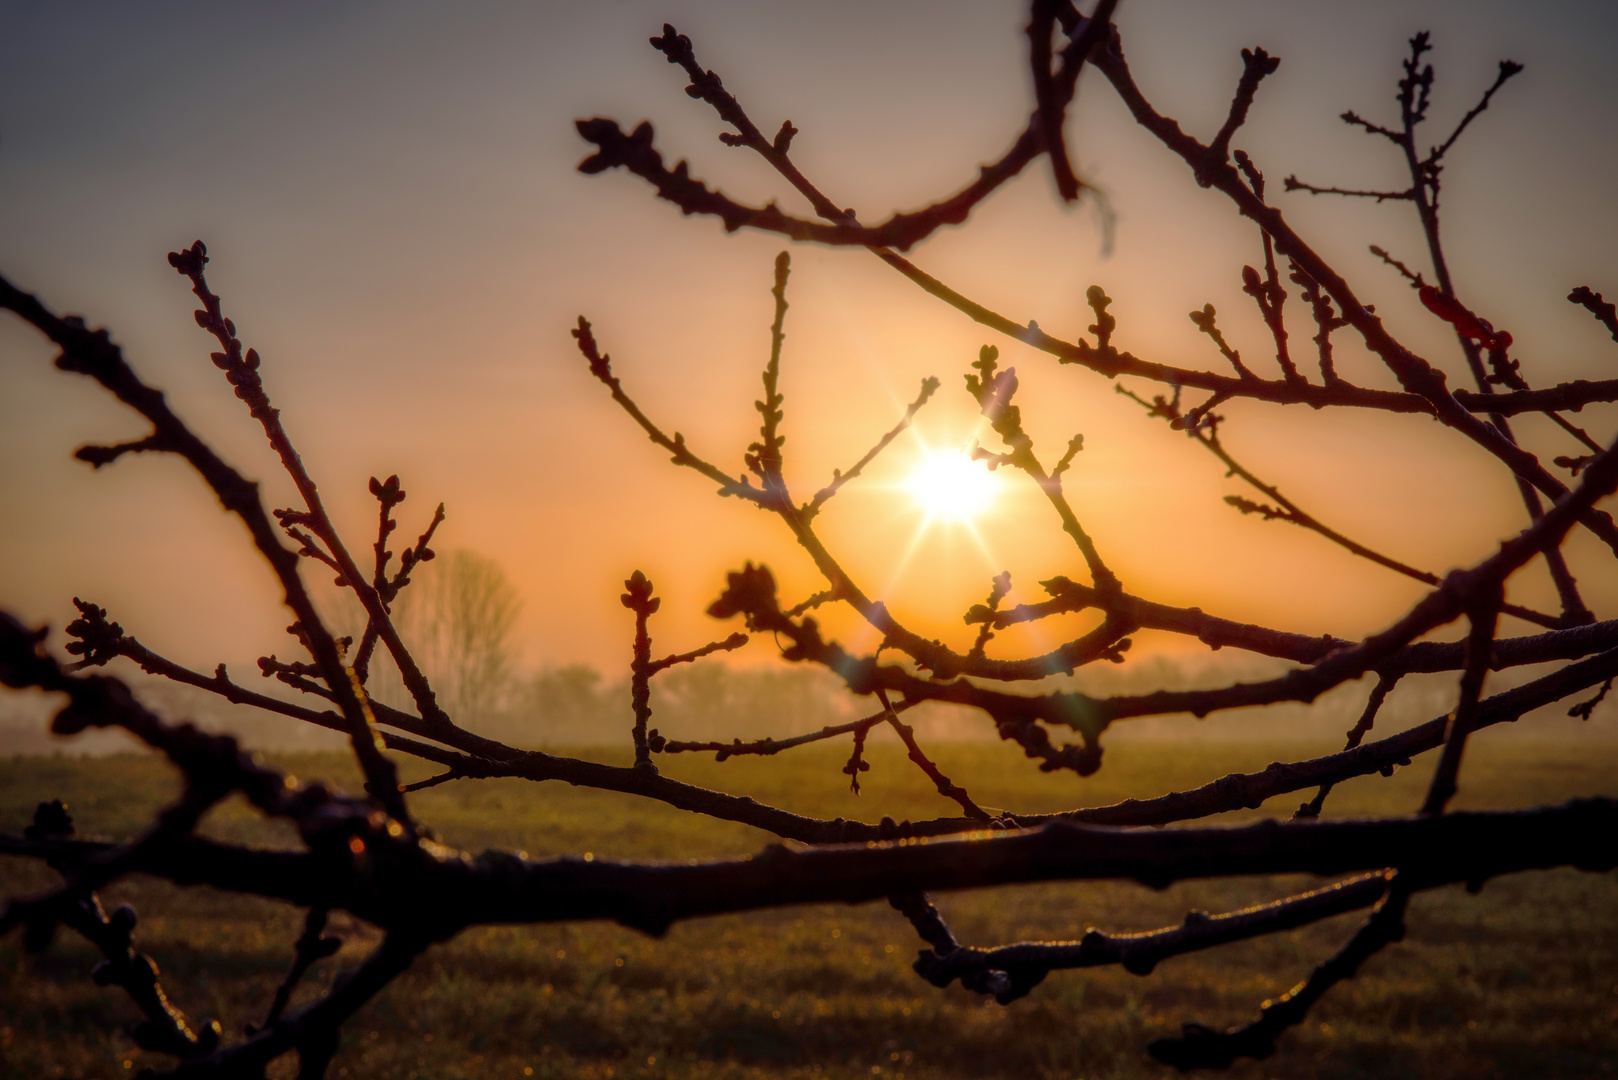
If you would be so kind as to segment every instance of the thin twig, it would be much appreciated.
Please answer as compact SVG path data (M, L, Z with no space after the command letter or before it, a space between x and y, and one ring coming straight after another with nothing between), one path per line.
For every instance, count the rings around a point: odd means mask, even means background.
M933 377L923 378L917 398L907 406L904 415L899 422L879 439L877 443L846 472L834 470L832 481L815 494L811 501L801 507L800 512L805 521L812 520L826 502L838 492L844 484L858 476L897 436L910 427L915 415L939 387L939 380Z
M878 698L882 702L885 720L896 732L905 746L909 757L932 781L940 794L957 802L969 818L987 822L991 816L973 801L965 789L953 783L923 752L914 738L914 728L898 720L898 715L885 692L879 691Z
M1352 750L1360 745L1365 735L1369 733L1386 698L1402 676L1399 672L1391 675L1380 673L1359 718L1346 735L1345 751ZM1331 782L1321 785L1313 799L1300 805L1293 818L1315 818L1319 816L1324 802L1334 786Z

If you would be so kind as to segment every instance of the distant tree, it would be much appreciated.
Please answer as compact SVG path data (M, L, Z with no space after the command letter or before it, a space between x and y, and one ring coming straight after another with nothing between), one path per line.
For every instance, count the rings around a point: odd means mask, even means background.
M415 572L414 584L400 593L391 615L449 713L474 725L484 722L506 698L515 674L511 636L522 602L497 561L464 548L445 552Z
M1033 992L1050 971L1114 963L1144 975L1163 959L1369 907L1372 912L1338 952L1251 1022L1223 1032L1194 1024L1150 1047L1160 1060L1185 1069L1265 1056L1321 995L1402 934L1405 905L1414 891L1554 865L1601 871L1618 865L1618 802L1602 798L1509 813L1449 813L1470 734L1552 704L1587 719L1618 676L1618 620L1596 621L1575 571L1612 575L1618 527L1600 505L1618 486L1618 446L1590 434L1618 379L1582 379L1533 390L1510 333L1467 301L1443 257L1437 199L1447 152L1520 68L1507 60L1481 99L1450 130L1425 138L1432 86L1426 33L1412 39L1392 123L1344 118L1395 149L1409 170L1409 187L1356 192L1286 180L1285 189L1410 204L1428 241L1424 270L1384 256L1412 287L1411 303L1453 329L1466 389L1400 341L1281 212L1257 162L1233 144L1276 58L1248 49L1226 121L1203 142L1157 111L1135 81L1106 0L1086 16L1062 0L1033 0L1027 37L1036 108L1006 154L926 209L868 227L815 186L791 158L792 123L767 136L673 26L651 41L728 127L722 141L757 153L811 204L819 221L731 200L660 157L651 127L582 119L578 130L594 147L582 171L630 170L685 213L808 243L862 246L929 293L998 334L1107 379L1250 486L1261 499L1231 498L1237 510L1292 525L1425 586L1421 598L1362 641L1256 625L1144 597L1111 568L1062 483L1083 443L1038 448L1022 425L1021 379L985 344L964 382L998 439L976 457L1027 476L1043 494L1085 580L1051 577L1041 600L1011 604L1004 574L964 616L974 639L963 649L924 636L859 583L816 530L816 515L899 433L939 385L932 379L872 451L803 499L789 485L780 376L789 261L775 264L773 347L763 374L759 433L736 472L719 466L636 404L582 316L573 334L590 371L664 454L779 519L823 575L821 592L785 599L765 567L738 567L708 612L748 630L671 656L652 653L653 583L636 571L620 599L636 621L625 728L635 761L623 768L522 749L469 731L445 707L476 709L495 677L514 606L489 565L467 558L424 603L446 682L389 612L433 530L398 558L385 546L402 493L396 480L371 484L380 508L374 565L363 568L340 537L266 393L259 364L207 283L202 243L168 257L202 302L196 321L219 343L214 358L297 484L301 505L276 512L139 378L110 339L0 280L0 302L60 346L59 368L93 377L153 424L146 438L77 452L96 466L139 451L181 454L247 529L284 591L307 657L260 665L306 695L306 705L280 701L152 654L92 602L80 602L65 664L15 618L0 619L0 682L66 694L54 731L121 726L169 757L185 777L184 794L135 839L112 844L76 840L61 805L43 804L24 836L5 837L0 850L47 861L64 873L59 889L7 903L0 924L39 948L61 923L81 933L108 957L96 979L122 987L147 1016L136 1037L179 1060L174 1076L253 1076L294 1050L304 1076L322 1076L346 1021L429 945L480 924L609 919L658 935L679 919L798 903L887 899L925 944L914 970L932 985L961 985L1004 1004ZM1273 357L1233 348L1210 305L1191 315L1229 371L1181 367L1129 354L1103 288L1090 288L1091 338L1067 341L968 299L900 254L1041 160L1066 201L1085 192L1064 145L1064 120L1084 67L1094 67L1142 128L1184 163L1187 181L1215 191L1258 227L1256 262L1238 273L1273 339ZM1236 460L1221 439L1221 407L1228 402L1374 410L1444 426L1516 479L1526 524L1474 564L1440 577L1354 540ZM776 753L835 736L852 744L845 771L858 782L867 734L885 725L948 801L949 815L919 822L823 820L668 778L656 759L684 747L658 728L652 681L669 668L740 647L752 633L777 643L785 661L820 666L843 681L865 715L798 734L709 745L719 758ZM1103 733L1136 717L1302 703L1367 676L1375 683L1342 751L1143 800L1049 814L987 811L931 761L905 717L914 705L940 701L969 709L1043 770L1088 775L1103 766ZM427 841L387 750L440 764L434 784L481 776L553 780L631 794L796 840L748 859L654 865L453 852ZM132 913L102 911L95 890L131 872L284 900L309 910L309 927L267 1022L241 1039L194 1025L164 1000L156 969L134 950ZM959 942L925 891L1058 879L1128 879L1159 886L1190 878L1305 872L1338 878L1320 889L1143 933L979 948ZM240 702L345 732L368 782L364 799L293 781L222 738L159 719L114 677L82 670L118 659ZM1287 662L1285 674L1219 686L1097 696L1048 688L1046 676L1121 658L1136 633L1175 634ZM1335 783L1397 768L1430 751L1437 758L1428 795L1408 818L1317 821ZM285 1009L292 987L331 949L319 933L330 909L346 910L385 932L371 956L307 1007ZM299 829L302 851L253 851L195 835L202 814L232 793ZM1405 731L1371 737L1379 711L1407 674L1439 672L1454 679L1448 713ZM322 621L299 572L303 557L340 576L367 613L361 639L345 649ZM997 630L1076 611L1100 615L1094 628L1037 656L990 655ZM1304 792L1292 818L1238 827L1143 828L1187 821ZM815 611L846 604L880 634L880 649L861 655L828 638ZM1333 334L1352 334L1387 368L1389 386L1357 385L1334 367ZM1537 560L1556 582L1556 611L1506 602L1507 582ZM380 647L399 669L411 707L390 707L364 690L372 652ZM1514 420L1544 415L1566 450L1549 467L1516 439ZM1614 306L1583 285L1567 297L1618 337ZM1541 673L1511 690L1485 695L1490 671L1532 664ZM589 700L591 680L567 675L553 699ZM1503 616L1535 630L1502 637ZM1453 622L1459 637L1422 640Z

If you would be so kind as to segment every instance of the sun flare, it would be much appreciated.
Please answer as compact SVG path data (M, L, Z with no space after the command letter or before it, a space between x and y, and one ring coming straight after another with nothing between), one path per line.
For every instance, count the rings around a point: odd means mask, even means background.
M967 453L957 449L941 449L927 451L905 482L905 486L920 508L932 519L968 524L990 509L995 500L996 482L984 462L972 460Z

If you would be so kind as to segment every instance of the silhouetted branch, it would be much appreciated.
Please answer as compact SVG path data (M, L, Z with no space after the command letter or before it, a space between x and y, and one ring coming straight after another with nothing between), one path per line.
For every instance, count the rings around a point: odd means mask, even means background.
M756 755L770 756L788 749L864 730L885 719L890 709L886 708L869 716L839 725L828 725L819 731L782 739L766 738L745 743L738 738L729 743L718 741L695 742L670 740L665 743L661 752L668 753L693 752L715 752L717 761L723 761L732 756ZM910 707L907 703L901 702L892 707L898 713Z
M507 776L539 781L554 780L643 795L686 810L755 825L782 836L808 842L835 842L877 838L876 826L844 821L820 821L660 777L646 783L631 770L511 748L468 732L456 732L449 741L473 756L453 753L389 733L383 736L388 746L445 766L460 776ZM1234 786L1219 780L1187 801L1172 797L1140 804L1146 818L1117 820L1119 824L1156 823L1161 813L1201 816L1247 805L1248 796L1232 797L1232 790L1268 791L1260 800L1317 783L1372 772L1441 744L1443 727L1424 726L1428 741L1414 747L1401 742L1383 756L1346 763L1336 756L1309 763L1311 770L1264 773L1262 781L1249 777ZM1496 668L1569 659L1618 646L1618 621L1525 638L1497 640L1492 657ZM118 650L148 670L247 704L340 731L337 714L320 713L236 687L220 672L211 680L154 655L130 638L122 638ZM745 743L667 744L664 752L711 751L722 757L740 753L765 754L868 727L884 718L880 711L867 718L791 739ZM1409 646L1384 664L1383 671L1435 672L1460 669L1464 643L1422 643ZM1602 681L1599 672L1509 713L1519 694L1489 700L1489 723L1500 722ZM429 733L430 727L418 718L378 704L378 722L409 732ZM1344 646L1336 639L1307 639L1295 635L1307 649L1293 656L1307 663ZM946 822L916 824L919 836L961 828ZM1081 819L1112 823L1114 810L1102 808L1094 813L1080 810ZM1059 596L1091 594L1085 586L1052 583ZM1025 619L1016 609L995 617L1004 626ZM1560 677L1531 684L1523 692L1564 685ZM1215 645L1229 638L1206 628L1203 639ZM904 711L910 704L899 701L895 710ZM1201 613L1183 613L1182 618L1196 619Z
M1431 151L1426 161L1429 166L1435 163L1444 156L1474 119L1487 108L1493 95L1510 79L1525 69L1522 65L1510 60L1501 60L1496 79L1485 92L1477 105L1468 111L1449 137L1439 146Z
M710 643L685 653L673 654L651 663L648 670L653 674L680 663L690 663L719 651L732 651L746 644L749 640L745 634L736 633L723 640Z
M803 903L867 902L905 891L966 888L1039 881L1125 879L1156 887L1198 878L1300 873L1335 875L1388 866L1419 868L1422 879L1480 882L1499 874L1567 865L1597 873L1618 867L1618 802L1589 799L1531 811L1471 812L1369 821L1275 822L1208 828L1129 830L1054 823L1036 829L980 832L965 837L798 848L775 845L750 858L681 863L642 863L572 857L535 861L499 852L473 857L434 845L430 851L367 828L350 833L370 853L365 869L303 853L259 852L198 838L150 855L138 864L142 873L300 903L320 896L391 933L446 935L470 925L606 919L658 936L677 920ZM7 852L62 859L74 850L58 842L6 842Z
M967 390L979 404L981 412L1008 448L1008 454L996 455L974 448L972 458L987 460L990 469L1006 464L1022 471L1035 481L1057 512L1063 527L1083 555L1097 591L1108 594L1122 590L1121 583L1102 559L1091 538L1081 525L1062 491L1059 471L1048 475L1033 452L1032 440L1022 428L1019 407L1011 403L1018 385L1014 369L997 372L998 349L993 346L983 346L978 360L972 365L980 374L965 376Z
M1082 185L1074 174L1063 133L1066 110L1072 103L1082 66L1092 50L1110 30L1110 22L1118 0L1099 0L1092 17L1063 27L1072 38L1064 51L1060 72L1052 73L1052 39L1057 21L1064 9L1073 10L1071 0L1034 0L1028 32L1030 43L1030 63L1037 105L1036 117L1044 149L1050 161L1058 194L1066 202L1078 199Z
M1271 56L1262 48L1250 50L1245 48L1241 52L1244 69L1224 123L1208 148L1205 169L1211 169L1227 160L1230 142L1235 133L1245 121L1259 86L1263 79L1278 69L1281 59ZM1262 182L1254 193L1262 198Z
M875 446L857 461L855 465L845 472L834 470L832 482L817 492L811 501L803 506L800 511L805 520L812 520L826 502L840 490L842 486L859 475L866 466L900 434L909 428L915 415L937 389L940 383L936 378L928 377L922 381L918 397L907 406L904 416L896 425L881 437Z
M1131 799L1105 807L1089 808L1057 815L1008 815L1007 822L1026 826L1059 819L1114 825L1154 825L1194 819L1241 808L1256 809L1272 797L1375 773L1389 774L1418 755L1443 745L1448 727L1447 715L1375 742L1308 761L1273 764L1260 772L1228 775L1203 786L1150 799ZM1473 730L1499 723L1515 721L1530 712L1618 675L1618 650L1610 650L1480 702Z
M1610 332L1614 341L1618 341L1618 305L1604 302L1602 294L1593 292L1588 286L1580 286L1573 289L1567 296L1569 301L1587 308Z
M990 593L985 605L975 605L969 610L964 619L968 624L976 622L980 624L977 636L968 654L969 658L982 658L985 654L988 642L993 637L994 623L994 615L998 611L1000 603L1010 590L1010 572L1003 572L993 579Z
M1380 674L1368 697L1366 704L1354 726L1347 732L1345 751L1357 748L1372 728L1376 717L1388 695L1397 684L1402 675L1396 673L1391 675ZM1327 783L1321 785L1313 799L1300 805L1294 813L1294 818L1318 818L1325 800L1335 785Z
M590 323L582 315L572 333L594 376L608 387L614 399L635 421L653 442L671 453L671 460L674 464L693 469L718 484L720 495L735 495L763 505L764 494L752 487L746 477L734 478L693 454L686 446L683 435L677 432L670 438L647 417L623 390L620 381L611 371L609 354L599 352Z
M1257 377L1242 364L1239 352L1229 346L1216 324L1216 311L1212 303L1207 303L1201 311L1190 312L1189 316L1194 325L1213 340L1222 353L1235 369L1239 377L1250 379Z
M1396 269L1410 284L1412 288L1419 288L1425 283L1420 273L1412 271L1401 261L1393 257L1389 252L1377 245L1369 245L1370 253L1377 256L1386 264Z
M647 618L660 607L661 600L651 596L652 584L638 569L625 584L627 591L621 597L622 603L636 613L636 633L631 671L631 698L635 720L633 731L637 768L656 770L650 760L650 754L663 751L667 740L655 729L648 730L647 723L650 716L650 678L676 664L692 662L716 652L734 650L748 643L747 635L738 633L688 652L668 656L655 661L650 660L651 640L647 631ZM771 474L777 481L780 475L777 469Z
M1614 680L1610 677L1602 685L1596 694L1588 700L1578 703L1568 710L1567 716L1588 721L1593 713L1594 709L1604 700L1611 689Z
M293 991L313 964L334 954L341 948L342 942L339 938L322 937L329 913L323 908L312 908L306 917L304 931L295 944L294 960L287 976L278 988L261 1029L267 1029L277 1022L284 1012Z
M254 1034L242 1042L153 1077L190 1080L194 1078L248 1076L263 1072L265 1065L289 1050L296 1050L300 1058L300 1080L325 1076L325 1067L338 1048L340 1027L362 1006L407 969L429 942L402 934L389 934L365 962L338 982L326 996Z
M747 121L738 143L757 151L814 203L818 212L837 224L828 227L799 222L788 235L833 244L857 243L875 248L875 254L925 289L980 323L1057 357L1061 362L1082 364L1110 377L1128 373L1159 381L1274 402L1372 407L1401 412L1437 412L1429 395L1367 390L1340 382L1329 389L1287 380L1240 380L1147 362L1109 348L1059 341L1030 324L1016 323L961 295L883 246L892 239L852 232L851 216L818 191L793 164ZM753 210L730 203L687 177L682 167L669 174L650 145L652 134L649 123L638 127L633 137L624 137L613 120L579 121L580 132L591 142L609 141L616 150L587 159L580 169L592 173L623 164L657 186L661 195L680 206L683 212L715 214L731 229L746 226L778 231L785 229L774 207ZM742 129L746 114L712 74L697 67L687 39L666 25L664 37L652 42L694 77L690 95L710 101L725 119ZM1608 396L1588 400L1618 400L1617 380L1612 388L1593 391ZM1469 409L1479 407L1472 398L1458 394L1454 397ZM1090 57L1093 63L1109 51L1101 48ZM1608 542L1618 542L1618 530ZM906 243L892 242L903 251Z
M1422 65L1421 58L1429 47L1429 34L1423 32L1410 39L1411 55L1404 65L1405 76L1399 84L1402 132L1392 138L1402 149L1412 185L1404 197L1413 203L1424 231L1438 286L1421 283L1420 278L1379 248L1371 249L1415 284L1423 304L1436 315L1452 324L1479 393L1492 395L1494 383L1502 383L1516 390L1528 390L1527 384L1515 375L1517 365L1506 361L1505 350L1513 343L1510 333L1498 331L1457 300L1441 242L1439 218L1440 160L1466 127L1486 108L1494 92L1523 67L1503 60L1495 82L1442 146L1433 148L1425 159L1418 157L1414 129L1425 118L1433 79L1432 65ZM1562 603L1564 624L1574 625L1593 619L1559 550L1546 550L1544 556ZM1530 519L1537 519L1544 509L1529 477L1518 468L1516 481ZM1490 422L1501 437L1515 446L1516 440L1504 415L1491 412ZM1496 374L1491 379L1484 370L1479 349L1488 349ZM1577 437L1585 434L1552 412L1553 420ZM1321 190L1289 182L1289 189ZM1344 119L1359 120L1350 113Z
M328 565L336 565L344 582L358 598L398 668L403 681L422 715L448 723L424 674L401 642L381 599L345 547L327 513L316 486L281 423L279 411L271 405L258 372L260 361L255 350L244 348L231 321L222 315L220 298L212 292L203 275L208 258L204 244L199 239L186 251L169 253L169 264L191 283L193 291L204 306L194 314L198 325L215 337L225 351L211 354L214 364L221 369L262 429L304 502L305 512L278 511L277 518L308 524L329 553ZM334 666L324 659L324 645L310 644L327 684L350 681L354 676L339 658ZM381 777L386 763L368 748L363 750L356 747L373 782L398 785ZM316 640L329 636L314 615L298 611L299 621ZM403 816L403 802L392 796L379 796L396 816Z
M108 917L94 891L76 897L66 898L27 925L25 944L32 952L42 949L53 935L57 919L87 938L105 957L90 973L97 986L116 985L123 989L146 1017L131 1033L142 1048L186 1058L212 1051L222 1031L216 1020L194 1029L183 1013L170 1002L159 980L156 965L146 956L135 951L131 938L138 920L134 908L122 904ZM74 823L60 800L37 806L33 823L25 829L24 841L61 842L73 837Z
M1284 179L1285 191L1302 191L1314 195L1329 194L1352 197L1374 198L1378 203L1390 200L1412 200L1415 196L1413 190L1396 191L1352 189L1324 186L1318 186L1299 181L1293 174Z
M754 404L762 417L760 441L751 445L745 461L749 470L758 476L768 498L779 500L785 497L785 484L781 474L782 462L781 448L785 440L777 431L784 416L780 408L784 400L777 390L782 345L784 340L784 322L787 305L785 291L790 265L788 253L782 251L777 257L775 267L775 284L772 292L775 302L775 317L771 330L771 354L763 375L764 398Z
M1293 263L1291 267L1290 279L1302 288L1301 298L1311 305L1311 313L1317 325L1318 331L1315 340L1323 383L1329 385L1340 380L1334 368L1332 345L1330 339L1331 333L1348 325L1347 320L1340 317L1333 311L1330 300L1321 292L1317 283Z
M1257 514L1265 520L1282 520L1317 533L1355 555L1427 584L1438 585L1441 580L1437 575L1414 568L1355 541L1330 528L1292 502L1275 487L1264 482L1236 461L1224 447L1212 425L1190 423L1171 402L1159 396L1149 403L1120 384L1115 391L1134 400L1148 410L1148 414L1163 418L1173 426L1183 430L1224 464L1228 475L1238 477L1276 503L1276 508L1255 503L1238 496L1226 496L1224 501L1244 514ZM1501 611L1552 629L1560 628L1563 624L1561 620L1517 605L1503 605Z
M914 738L914 729L898 719L897 713L883 690L877 692L883 706L883 717L898 735L906 748L908 756L934 784L940 794L957 802L969 817L986 823L991 816L972 800L966 790L953 782L925 755Z

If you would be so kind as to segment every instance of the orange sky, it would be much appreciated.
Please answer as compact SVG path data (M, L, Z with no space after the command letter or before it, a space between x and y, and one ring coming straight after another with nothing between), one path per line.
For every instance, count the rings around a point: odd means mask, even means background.
M199 237L210 245L210 280L246 340L264 355L266 385L357 554L372 541L366 477L398 472L407 490L401 538L447 501L440 543L497 558L523 595L520 646L529 663L625 663L631 622L616 600L625 575L644 568L666 598L653 634L670 651L726 634L700 613L744 559L768 562L794 601L819 584L779 524L668 465L591 380L567 332L583 312L643 408L725 469L740 470L767 348L774 239L682 216L625 173L580 177L575 117L652 118L663 153L734 196L804 210L761 162L716 142L717 123L645 39L671 18L767 130L792 119L796 160L835 199L873 221L951 191L1006 147L1030 108L1020 5L682 3L8 6L0 11L0 271L53 306L110 328L139 371L282 506L291 490L207 356L212 343L191 322L192 299L163 256ZM783 385L788 477L804 499L889 427L927 374L944 383L915 430L821 516L824 533L866 589L919 629L970 642L958 615L1010 569L1016 600L1039 600L1038 579L1085 573L1049 510L1015 482L974 539L957 526L916 535L919 512L894 485L927 445L961 445L977 422L960 380L981 344L994 341L1021 376L1023 416L1047 462L1079 431L1087 443L1067 481L1075 509L1127 586L1138 595L1301 631L1356 636L1388 623L1422 588L1287 527L1240 517L1220 501L1236 487L1213 460L1114 393L1107 380L990 336L862 252L795 248ZM1346 107L1386 121L1405 40L1417 28L1436 32L1436 129L1452 124L1507 56L1529 65L1451 157L1444 205L1451 264L1467 302L1512 331L1534 383L1614 375L1615 345L1565 294L1576 283L1618 295L1611 175L1618 174L1618 71L1606 55L1618 18L1605 4L1390 4L1124 2L1119 19L1136 76L1160 109L1206 140L1221 120L1247 44L1283 57L1238 140L1270 177L1383 187L1399 182L1393 151L1336 121ZM0 318L0 602L31 621L67 622L75 593L95 600L151 647L204 670L223 660L245 677L260 653L291 653L271 579L234 525L174 459L141 458L95 473L70 459L78 444L132 438L142 427L92 384L55 372L37 334ZM1118 345L1150 360L1221 370L1222 361L1184 314L1213 301L1226 334L1261 373L1274 367L1237 275L1259 256L1257 234L1126 119L1108 87L1087 74L1069 132L1078 168L1108 192L1119 220L1110 256L1089 207L1059 209L1045 168L1033 167L956 230L917 247L918 264L1007 315L1072 340L1091 320L1083 290L1098 282L1114 297ZM1225 441L1246 464L1355 538L1435 571L1480 559L1521 523L1509 478L1467 442L1421 419L1233 405ZM1409 209L1276 195L1284 210L1409 343L1460 379L1459 351L1365 247L1377 242L1425 268ZM1618 580L1581 536L1572 548L1597 611L1610 615ZM1392 381L1339 333L1339 371L1371 386ZM1541 456L1574 451L1542 421L1517 425ZM1550 603L1537 567L1513 584L1514 600ZM1610 406L1579 418L1603 442L1614 434ZM1293 338L1307 351L1307 311L1293 302Z

